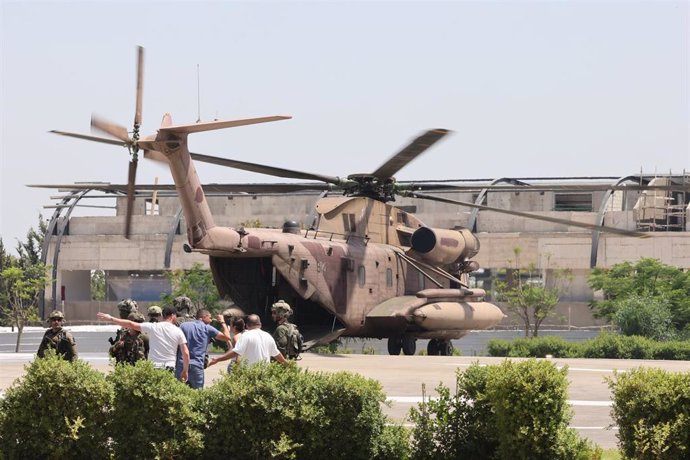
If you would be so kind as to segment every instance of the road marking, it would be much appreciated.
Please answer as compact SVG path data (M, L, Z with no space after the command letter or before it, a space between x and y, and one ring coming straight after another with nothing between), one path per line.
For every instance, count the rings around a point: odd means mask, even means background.
M628 370L622 369L612 369L590 368L584 368L559 365L555 367L560 370L567 366L568 371L589 372L593 372L610 373L617 372L621 373L624 372L628 372ZM447 366L462 367L469 367L478 363L443 363ZM484 367L491 365L486 363L480 363L479 366Z
M572 400L568 400L567 403L573 406L596 407L609 407L613 405L612 401ZM420 396L388 396L387 399L393 402L414 404L415 403L422 403L424 399ZM431 397L426 397L425 400L435 400L439 398L433 396Z
M620 429L616 426L568 426L573 429L585 431L586 430L598 430L617 431ZM415 428L416 424L407 422L409 423L403 423L402 426L409 428ZM398 426L394 423L389 423L386 425L393 426Z

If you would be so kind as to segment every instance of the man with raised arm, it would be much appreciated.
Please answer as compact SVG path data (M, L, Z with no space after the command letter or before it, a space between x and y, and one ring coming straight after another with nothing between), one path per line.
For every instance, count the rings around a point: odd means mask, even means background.
M183 361L182 369L179 377L181 381L186 382L188 378L189 360L189 352L185 336L176 324L176 309L172 307L165 307L162 312L163 320L157 323L137 323L133 321L117 318L109 314L101 312L97 313L99 319L106 320L125 328L130 328L148 334L150 346L148 359L153 362L155 367L168 370L174 373L176 361L176 355L179 348Z

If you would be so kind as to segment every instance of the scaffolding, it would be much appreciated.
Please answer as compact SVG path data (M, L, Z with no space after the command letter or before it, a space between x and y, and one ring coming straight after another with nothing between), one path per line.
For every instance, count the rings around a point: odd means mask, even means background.
M687 218L687 202L686 193L668 190L646 190L641 193L634 208L637 230L655 232L685 231ZM688 185L688 178L684 172L682 176L675 176L671 175L656 177L650 181L649 185L669 186L674 185Z

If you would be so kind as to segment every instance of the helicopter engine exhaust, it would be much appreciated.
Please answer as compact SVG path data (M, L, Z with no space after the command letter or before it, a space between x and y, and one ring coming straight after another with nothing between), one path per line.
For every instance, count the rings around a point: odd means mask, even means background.
M427 227L420 227L411 235L411 251L407 254L417 259L430 264L446 265L467 260L473 257L479 252L480 246L479 240L475 236L469 229L463 228L455 230L443 229L438 229Z

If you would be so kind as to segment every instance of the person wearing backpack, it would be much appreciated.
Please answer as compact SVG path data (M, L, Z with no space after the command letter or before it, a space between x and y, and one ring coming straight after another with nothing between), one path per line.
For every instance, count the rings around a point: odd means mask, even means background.
M279 351L288 359L298 359L302 349L303 340L297 326L288 321L292 311L290 305L283 300L273 303L271 311L273 321L277 323L273 336Z

